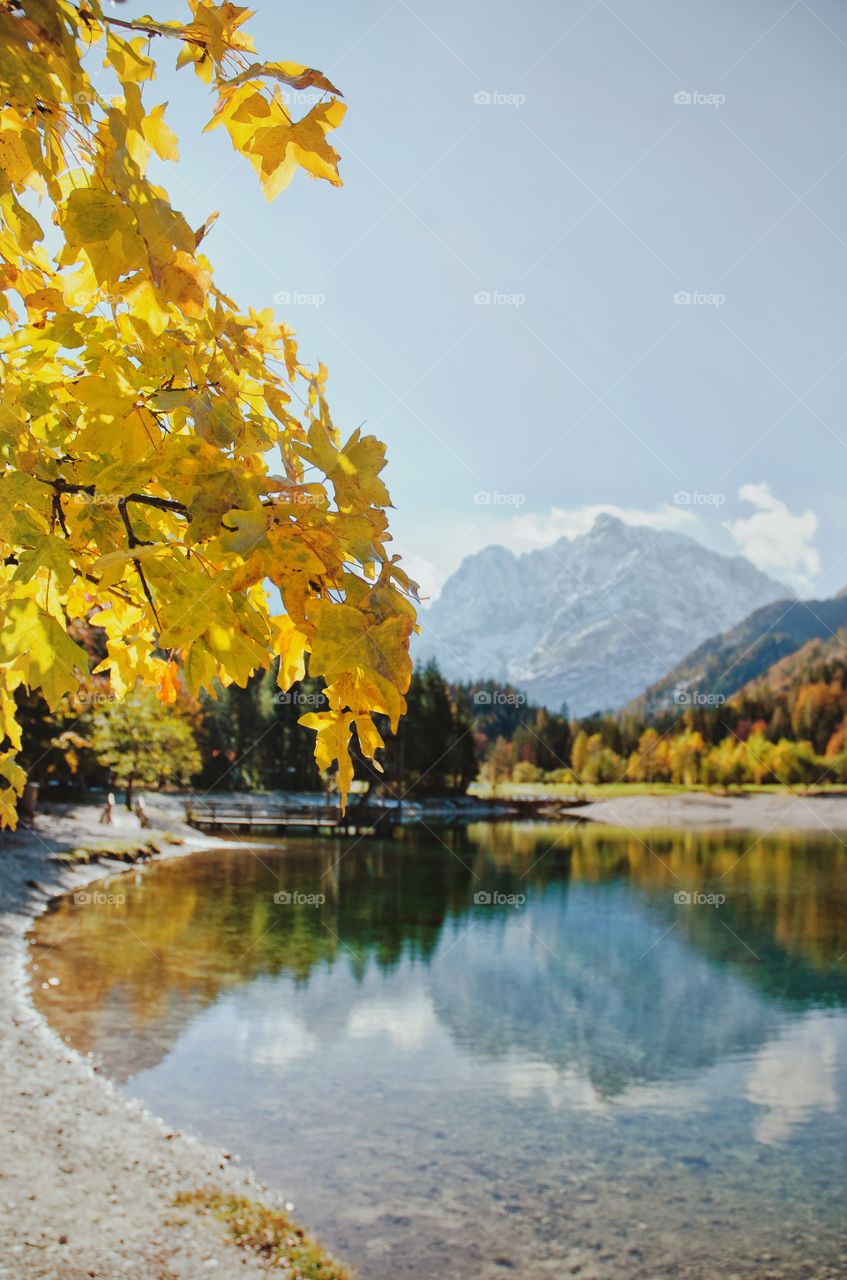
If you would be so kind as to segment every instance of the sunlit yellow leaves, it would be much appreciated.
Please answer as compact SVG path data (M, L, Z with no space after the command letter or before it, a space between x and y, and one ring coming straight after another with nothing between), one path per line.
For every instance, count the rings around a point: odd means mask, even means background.
M31 582L38 570L43 570L51 575L57 587L62 591L66 591L71 585L74 575L73 557L66 540L52 535L46 534L34 540L33 546L25 549L20 553L18 566L13 576L14 581L25 583Z
M354 775L349 746L352 721L352 715L332 712L312 712L300 718L299 723L317 733L315 756L319 770L328 770L337 761L337 783L342 799L343 809Z
M375 759L376 752L384 746L384 741L374 725L370 715L354 716L354 722L361 751L364 756L374 761L378 770L382 773L382 768Z
M410 673L408 641L414 622L407 581L388 558L384 447L357 432L342 446L330 416L326 367L306 368L293 333L272 308L242 311L216 287L205 255L215 214L190 223L146 174L152 157L177 162L180 151L162 105L150 107L141 88L155 78L157 51L170 40L216 94L214 120L255 168L268 198L283 190L298 169L337 186L339 157L327 140L346 110L329 79L299 62L258 60L244 28L249 11L237 4L190 0L190 23L113 16L103 4L45 0L5 6L0 0L0 273L0 372L0 730L13 753L21 744L13 694L23 680L54 705L83 679L89 658L67 632L81 619L103 629L106 655L95 672L119 699L143 684L170 705L180 686L211 692L279 662L278 685L286 690L307 674L324 679L329 709L313 719L320 768L335 767L342 797L351 781L350 733L368 757L382 745L372 712L398 722ZM13 820L18 773L0 768L0 823ZM285 101L289 90L330 95L299 111ZM270 583L282 599L285 615L270 616ZM105 64L92 81L94 44L104 52ZM54 223L46 240L39 217Z
M258 550L269 551L269 544L267 540L269 514L263 509L253 511L230 511L226 526L226 532L222 534L220 541L223 549L227 552L246 558Z
M5 113L4 127L0 128L0 190L9 184L21 188L30 183L36 172L37 155L34 157L32 150L34 140L31 134L21 132L19 127L5 127L9 117L9 113Z
M17 673L11 673L7 670L1 670L0 675L0 745L9 745L13 751L20 751L22 744L22 732L16 718L16 706L13 695L13 691L20 677Z
M302 167L315 178L323 178L335 185L341 185L338 169L339 155L326 140L326 134L340 125L346 111L345 105L337 99L315 104L301 120L294 122L280 94L266 96L257 82L249 82L224 93L209 128L224 124L234 147L249 159L259 176L266 198L273 199L289 185L298 167Z
M0 776L3 780L3 785L0 785L0 829L15 828L17 824L17 799L23 792L26 782L26 773L15 763L12 753L8 752L0 756Z
M9 605L0 640L0 660L7 662L22 675L29 689L40 688L51 710L57 707L62 697L77 686L80 674L88 671L88 660L84 650L73 641L55 617L39 608L33 599L12 600Z
M268 661L268 649L242 629L226 627L217 622L212 622L204 633L204 639L210 652L235 683L243 687L251 675Z
M274 633L274 647L279 654L280 662L277 680L279 688L286 692L297 682L303 679L305 674L305 654L309 638L298 629L288 614L269 619Z
M328 684L356 668L377 673L396 685L401 686L408 667L407 639L402 619L393 617L379 623L362 610L346 604L339 604L329 601L317 601L310 612L316 631L312 646L311 673L324 676Z
M205 83L210 83L214 75L215 63L220 64L228 51L254 52L253 40L239 29L251 14L249 10L226 1L218 5L202 0L189 0L194 18L193 22L181 29L180 34L185 43L178 59L178 66L193 63L198 74Z
M0 789L0 829L15 829L18 823L17 804L18 793L11 787L3 785Z
M177 251L171 260L165 263L157 273L156 281L164 298L173 303L187 316L198 317L203 315L207 295L211 285L211 272L201 263L184 251Z
M178 676L178 669L174 662L167 662L158 683L156 696L164 705L171 705L176 702L179 693Z
M124 83L140 83L154 79L156 68L155 62L143 52L149 42L143 35L130 40L123 39L113 32L109 32L107 39L107 50L105 66L111 65L120 80Z
M343 674L326 686L326 696L331 708L338 710L350 708L365 708L388 717L392 732L396 732L399 720L407 708L403 694L408 683L404 680L401 686L391 680L365 668L360 667Z
M116 281L123 275L137 268L145 259L144 243L139 236L130 211L118 196L108 191L91 188L81 188L72 192L64 206L62 224L67 246L62 260L68 266L83 254L88 260L98 283Z
M101 373L86 375L74 381L70 389L73 399L86 408L113 420L123 417L131 408L135 399L135 393L131 387L121 376L115 366L111 365Z
M98 575L101 588L111 588L121 581L128 567L154 558L160 549L152 545L131 549L121 549L106 553L95 561L93 566L94 572Z
M253 63L243 71L226 82L226 87L236 87L249 81L270 79L279 81L298 91L315 88L340 97L340 91L319 71L294 62L272 62L270 63Z
M24 300L28 313L37 317L49 313L55 313L63 309L64 301L62 294L57 288L43 288L24 295Z
M323 423L314 421L309 429L308 444L296 446L296 450L304 460L319 468L334 485L337 507L342 511L349 511L365 507L390 505L390 497L379 475L385 464L385 446L373 436L361 437L359 431L354 432L342 449L337 448Z
M212 691L213 683L218 674L218 664L208 647L201 639L197 639L188 647L185 657L183 668L187 685L190 691L196 696L203 690Z
M145 407L136 405L120 420L116 443L118 456L129 462L134 462L149 456L151 451L158 446L161 435L161 429L155 416Z
M153 109L144 119L142 123L142 131L145 138L150 144L161 160L179 161L178 137L164 121L164 114L167 104L161 104Z
M195 427L199 436L210 444L226 448L240 437L243 429L242 418L236 406L219 395L213 396L206 391L192 398L191 406Z

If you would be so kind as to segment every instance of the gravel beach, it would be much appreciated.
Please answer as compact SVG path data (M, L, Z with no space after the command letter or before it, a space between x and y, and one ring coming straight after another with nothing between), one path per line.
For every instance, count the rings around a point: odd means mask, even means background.
M156 838L157 830L141 832L135 818L121 810L112 829L98 826L99 810L79 808L38 817L33 830L0 836L0 1129L3 1135L0 1168L0 1279L5 1280L192 1280L283 1274L278 1265L231 1245L213 1217L173 1207L175 1195L211 1186L227 1195L242 1195L272 1203L270 1193L224 1155L176 1132L126 1098L87 1061L66 1046L35 1011L29 1000L26 931L51 897L127 867L102 863L68 869L50 859L53 853L78 846ZM167 856L178 856L215 842L181 826L177 806L149 805L155 828L167 828L187 843L169 847Z
M565 814L594 822L631 829L676 828L710 828L749 832L761 835L771 832L790 831L837 835L847 831L847 795L813 795L770 793L721 794L692 792L675 795L649 794L616 797L562 810Z

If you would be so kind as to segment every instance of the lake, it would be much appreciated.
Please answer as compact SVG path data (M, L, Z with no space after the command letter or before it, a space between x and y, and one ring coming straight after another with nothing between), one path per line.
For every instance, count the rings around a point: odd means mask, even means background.
M479 822L460 829L403 829L391 840L292 840L204 851L100 882L41 917L31 937L34 998L52 1026L78 1050L95 1055L122 1088L173 1124L237 1153L295 1205L295 1214L367 1280L492 1278L608 1280L837 1277L847 1274L844 1197L847 1158L847 847L834 839L703 833L631 833L585 825Z

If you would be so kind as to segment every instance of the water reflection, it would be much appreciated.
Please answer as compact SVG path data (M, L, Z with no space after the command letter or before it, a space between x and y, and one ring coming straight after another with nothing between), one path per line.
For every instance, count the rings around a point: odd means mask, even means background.
M762 1249L778 1247L782 1275L830 1274L841 1215L838 1187L847 1148L843 1106L847 1090L847 849L833 841L670 833L640 838L591 827L479 824L433 836L405 830L395 840L344 845L323 841L215 850L114 880L125 902L80 907L66 900L40 922L33 940L35 995L51 1022L79 1048L99 1053L112 1073L167 1118L241 1151L272 1181L293 1177L307 1216L373 1277L498 1275L519 1244L522 1278L546 1277L595 1236L606 1236L607 1265L589 1249L597 1276L759 1274ZM705 1205L722 1230L706 1238L698 1225ZM640 1233L647 1216L658 1235L648 1243ZM444 1260L449 1238L457 1269Z

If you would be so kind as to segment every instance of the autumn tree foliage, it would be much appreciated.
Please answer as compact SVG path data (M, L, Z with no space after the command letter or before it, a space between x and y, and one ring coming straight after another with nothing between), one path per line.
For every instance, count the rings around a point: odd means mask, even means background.
M126 807L131 809L136 785L155 788L165 783L188 782L201 768L201 757L191 725L184 716L176 715L147 689L141 689L120 703L108 701L98 708L93 718L90 746L99 764L108 769L111 779L126 787Z
M154 93L158 58L168 51L213 99L208 129L220 129L255 171L267 199L279 195L299 170L338 186L338 155L327 138L346 112L338 90L319 72L295 63L259 61L245 27L248 11L231 3L189 0L182 20L126 19L98 0L0 0L0 618L0 822L11 825L25 778L14 758L21 744L14 703L18 687L40 690L53 709L89 670L86 652L68 632L81 618L103 630L107 655L100 665L118 698L144 685L172 701L179 670L192 693L246 680L279 657L279 685L286 690L308 670L325 684L327 707L302 718L317 733L316 758L321 769L336 765L342 794L351 783L350 734L368 758L382 745L371 715L381 713L396 727L410 675L408 643L414 624L413 587L389 551L383 445L372 436L342 436L333 424L325 393L326 370L303 367L293 332L269 311L242 310L215 286L207 246L214 244L214 215L192 227L147 170L152 157L177 163L179 144ZM290 88L314 91L316 101L296 120L285 96ZM273 614L267 583L277 587L284 609Z

